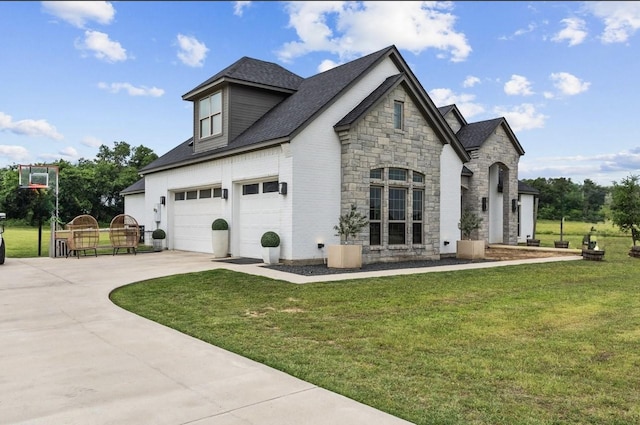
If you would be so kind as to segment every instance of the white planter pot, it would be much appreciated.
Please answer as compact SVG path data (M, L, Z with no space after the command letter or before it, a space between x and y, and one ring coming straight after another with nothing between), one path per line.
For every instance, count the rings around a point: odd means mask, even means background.
M267 264L276 264L279 262L280 252L280 248L279 246L277 247L263 247L262 255L263 257L263 262Z
M481 259L485 258L485 244L484 240L458 240L457 243L457 248L456 257L460 259Z
M328 268L362 268L362 245L329 245L327 253Z
M163 249L163 243L164 239L153 239L153 251L156 252L161 252Z
M229 246L229 230L212 230L212 250L215 258L223 258L228 256Z

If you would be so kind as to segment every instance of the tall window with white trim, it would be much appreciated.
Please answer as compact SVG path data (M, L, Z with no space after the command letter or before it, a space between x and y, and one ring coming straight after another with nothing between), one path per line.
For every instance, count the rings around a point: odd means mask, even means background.
M222 92L220 91L200 100L199 105L199 124L200 138L204 138L221 134L222 132Z

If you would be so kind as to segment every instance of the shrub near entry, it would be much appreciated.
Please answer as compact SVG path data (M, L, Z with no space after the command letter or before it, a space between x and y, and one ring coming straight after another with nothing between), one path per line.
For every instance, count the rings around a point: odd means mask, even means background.
M212 222L212 230L228 230L228 225L227 221L221 218L217 219Z
M263 234L261 239L261 243L262 247L278 247L280 244L280 239L277 233L276 233L272 231L268 231Z

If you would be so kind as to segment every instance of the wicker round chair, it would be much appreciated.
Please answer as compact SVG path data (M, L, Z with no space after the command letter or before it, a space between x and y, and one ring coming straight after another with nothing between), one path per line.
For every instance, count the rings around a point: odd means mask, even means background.
M139 242L140 234L139 226L134 217L124 214L120 214L113 218L110 224L109 233L111 244L113 248L113 256L117 253L120 248L126 248L129 253L132 249L135 256Z
M66 229L69 230L69 234L67 243L68 247L68 254L73 254L79 258L80 251L83 251L86 256L86 250L93 250L95 255L97 256L97 248L99 240L99 226L97 220L93 217L89 215L79 215L66 225Z

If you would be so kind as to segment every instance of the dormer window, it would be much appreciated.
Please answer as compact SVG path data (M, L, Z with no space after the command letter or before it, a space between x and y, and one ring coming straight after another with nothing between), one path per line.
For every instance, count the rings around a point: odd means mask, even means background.
M220 91L199 101L199 120L200 138L204 138L221 134L222 132L222 92Z

